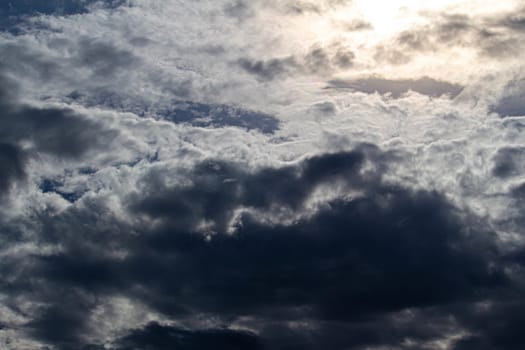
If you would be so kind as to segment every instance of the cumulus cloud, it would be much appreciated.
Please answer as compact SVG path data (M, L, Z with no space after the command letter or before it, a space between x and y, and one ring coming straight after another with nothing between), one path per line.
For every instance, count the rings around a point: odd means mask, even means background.
M35 338L63 349L90 343L98 325L89 322L99 299L118 293L128 298L142 301L158 313L181 320L200 314L234 325L238 322L249 329L259 322L264 325L260 338L224 331L224 337L231 335L233 341L260 348L261 344L275 342L283 334L273 334L270 324L307 321L315 328L325 322L353 323L364 317L382 318L387 314L413 308L436 307L459 301L474 303L498 288L507 288L509 282L488 232L473 220L462 214L437 193L414 191L383 183L382 173L392 157L368 146L360 150L311 158L295 166L282 169L262 169L250 174L232 164L206 163L191 170L192 185L161 190L154 177L145 176L146 187L131 197L130 214L142 219L132 227L109 216L102 219L92 215L102 209L99 205L69 210L57 217L46 218L41 238L49 243L61 243L62 251L45 256L34 256L22 271L35 277L30 291L23 280L12 276L11 288L18 290L18 295L40 303L40 309L26 326ZM150 342L143 345L157 348L157 342L170 344L184 336L190 349L222 334L211 331L180 331L152 324L143 331L134 331L116 343ZM333 186L337 184L359 193L353 198L336 198L323 203L312 213L301 214L319 186ZM380 329L356 330L377 336L374 341L350 339L341 342L340 347L368 345L395 345L399 338L382 338ZM300 216L291 223L267 222L263 215L276 209L287 209ZM233 236L226 227L236 215L237 209L241 210ZM74 226L78 220L87 224L80 240ZM289 341L299 341L291 330ZM374 167L365 170L366 161L371 161ZM137 228L141 232L135 235L128 232ZM314 340L306 348L316 348ZM147 335L159 331L162 336ZM246 317L253 321L241 322Z

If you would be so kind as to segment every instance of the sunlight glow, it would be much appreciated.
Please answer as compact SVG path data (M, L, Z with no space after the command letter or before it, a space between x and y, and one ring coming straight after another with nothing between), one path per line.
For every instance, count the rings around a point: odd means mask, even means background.
M452 75L458 79L467 79L472 72L467 67L471 66L467 64L477 53L470 47L458 47L448 50L420 52L418 56L411 56L411 65L395 64L377 61L377 52L381 47L390 48L395 47L396 41L400 34L406 30L429 28L444 19L438 16L453 15L481 18L493 16L498 13L515 10L521 6L518 0L501 0L496 3L492 0L398 0L394 1L376 0L354 0L346 5L335 7L320 14L312 13L307 16L295 17L287 23L285 32L289 35L285 41L288 48L295 46L299 55L318 45L329 48L344 47L356 53L355 65L348 69L339 71L341 75L364 75L369 74L390 75L394 74L399 77L406 77L432 74L445 77ZM492 67L488 64L483 67L489 70Z

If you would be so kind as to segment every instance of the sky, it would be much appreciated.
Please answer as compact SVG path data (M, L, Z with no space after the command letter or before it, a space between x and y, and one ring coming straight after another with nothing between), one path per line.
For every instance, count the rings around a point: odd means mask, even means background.
M525 3L517 0L50 0L9 0L0 2L0 348L11 350L205 350L516 350L525 348L525 64Z

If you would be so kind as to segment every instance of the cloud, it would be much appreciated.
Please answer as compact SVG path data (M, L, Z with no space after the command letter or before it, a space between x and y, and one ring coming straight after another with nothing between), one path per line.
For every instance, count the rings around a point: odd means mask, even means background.
M507 15L500 19L499 20L499 24L500 24L509 28L515 30L519 32L523 31L525 28L525 9L522 9Z
M259 61L252 61L248 59L244 58L239 59L238 62L239 66L247 72L255 75L262 80L272 80L277 77L288 74L299 68L298 64L292 56L287 58L279 59L271 59L267 61L257 60Z
M351 2L347 0L332 0L312 1L304 0L306 1L296 0L289 1L284 2L286 10L290 13L299 15L307 13L312 13L321 14L329 9L333 9Z
M0 172L0 194L4 193L9 189L10 185L13 181L20 180L24 175L24 167L25 159L24 155L20 149L15 146L11 144L3 143L5 144L0 144L0 162L2 165Z
M461 85L451 83L437 80L427 77L416 79L393 80L377 77L371 77L367 78L354 80L332 80L328 88L347 89L355 91L364 92L370 94L376 92L383 95L387 94L395 98L399 98L408 92L413 91L425 95L433 97L440 97L444 95L454 98L460 94L463 89Z
M41 152L64 158L76 158L80 157L90 150L107 147L111 142L108 137L114 136L117 132L113 130L105 130L95 122L84 119L71 110L56 108L38 108L23 106L7 110L2 121L3 127L0 133L0 139L11 144L18 144L25 141L30 144L29 148L36 152Z
M123 70L132 67L136 61L131 52L124 50L118 49L110 44L102 42L98 42L86 39L79 42L78 63L83 66L88 66L93 70L95 75L109 76L113 75L117 69Z
M0 33L0 194L4 204L0 210L0 348L105 349L209 348L279 349L424 349L519 348L521 344L524 247L523 136L521 62L512 56L522 46L521 11L508 1L457 2L446 10L436 3L432 13L415 4L378 13L367 1L212 1L133 0L124 3L24 1L11 5L8 28Z
M23 297L43 305L26 327L35 339L66 349L97 343L90 334L101 331L92 320L99 299L116 294L144 304L165 317L183 320L199 314L233 325L244 318L253 319L244 326L258 333L259 337L240 332L173 328L153 323L113 341L124 348L169 346L183 340L189 348L214 340L235 346L262 348L262 344L294 344L311 350L331 337L327 328L306 338L287 326L288 322L305 322L315 329L324 329L325 323L334 323L356 337L340 337L335 333L332 340L336 349L400 345L407 336L425 342L439 337L438 331L424 335L416 326L408 326L389 336L383 335L382 329L392 322L389 315L411 309L438 308L457 303L474 303L490 296L493 290L510 287L489 233L472 218L463 214L437 192L415 191L385 183L382 178L394 157L371 146L364 146L354 151L318 156L288 167L247 171L235 164L213 161L198 165L188 173L189 185L167 185L167 178L154 174L143 177L143 187L127 200L129 213L136 220L133 226L110 215L100 216L107 204L101 203L71 209L58 216L45 218L41 239L61 246L61 252L44 256L33 256L23 272L35 277L30 290L17 277L11 285ZM322 200L313 209L308 206L320 190L356 194ZM276 210L289 213L283 218L273 215L265 218ZM85 223L79 236L78 222ZM281 324L280 331L275 330L272 324ZM228 233L233 223L235 234ZM126 253L117 255L115 249Z
M285 78L296 75L322 75L331 74L341 69L346 69L352 67L356 57L355 53L348 49L337 45L334 47L322 47L318 45L314 45L303 57L297 57L293 56L282 58L276 58L265 60L252 60L245 58L239 59L237 63L245 71L256 76L261 81L269 81L280 78Z
M353 32L356 31L364 31L373 29L373 25L370 23L366 21L361 19L362 20L356 20L345 22L342 23L342 27L347 31Z
M239 20L243 20L250 17L254 15L254 12L252 8L248 5L246 1L241 0L237 0L226 4L224 10L224 12L228 15L232 17L238 18Z
M493 170L494 175L498 177L509 177L516 176L522 173L521 164L523 164L523 160L524 149L518 148L503 148L498 151L494 159L495 164Z
M499 101L492 107L492 111L496 112L503 117L514 116L521 116L525 115L525 79L512 79L506 86L504 90L503 95Z
M422 25L412 27L397 34L391 43L377 46L375 57L378 61L389 62L393 64L405 64L422 55L426 55L437 52L445 53L452 49L467 50L472 50L482 57L492 59L512 59L523 44L523 37L516 30L515 22L500 14L485 17L479 16L471 16L461 13L440 13L427 19L427 23Z
M153 322L147 325L142 329L135 330L118 341L120 342L119 350L130 349L153 349L157 350L178 348L182 350L201 349L205 348L249 350L264 349L256 335L246 332L223 329L197 331L178 329L174 327L166 326Z
M2 161L2 181L0 181L0 191L5 192L10 188L11 184L24 178L26 165L29 159L45 154L64 159L79 159L90 151L108 148L111 143L110 139L116 136L118 132L107 128L98 123L88 119L70 109L50 107L35 107L13 101L15 93L11 90L16 89L16 85L10 80L3 78L3 85L0 92L0 107L2 111L2 118L0 122L0 157Z

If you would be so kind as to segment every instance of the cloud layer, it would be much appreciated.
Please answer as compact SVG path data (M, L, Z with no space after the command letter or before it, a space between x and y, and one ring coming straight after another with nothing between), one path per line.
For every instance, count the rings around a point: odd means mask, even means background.
M517 1L462 1L381 3L356 0L290 1L234 1L133 0L127 1L23 1L0 5L0 262L0 347L8 349L262 349L275 350L308 349L523 349L525 244L524 103L525 79L520 54L524 44L523 9Z

